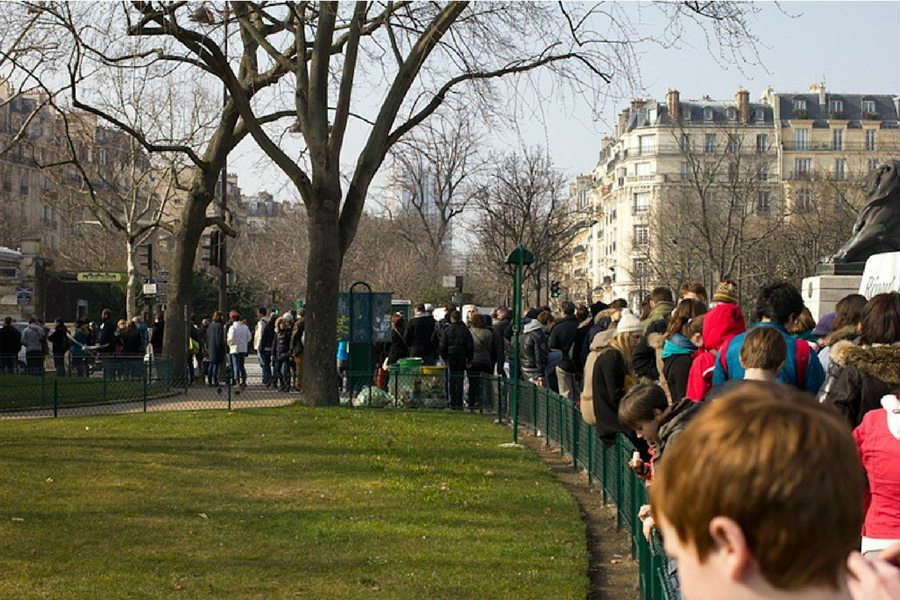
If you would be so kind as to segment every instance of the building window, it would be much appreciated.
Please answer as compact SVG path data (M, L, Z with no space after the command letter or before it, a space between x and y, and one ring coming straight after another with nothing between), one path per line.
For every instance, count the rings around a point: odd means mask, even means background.
M875 135L876 133L874 129L865 129L865 150L872 151L876 149Z
M877 169L878 167L878 160L876 159L868 159L868 171L873 171Z
M633 193L633 213L641 213L649 211L650 199L650 193L648 192Z
M705 134L705 138L704 149L705 153L715 153L715 134Z
M727 112L727 116L730 121L735 121L737 117L736 109L733 107L728 107Z
M846 167L846 159L835 159L835 170L834 174L836 179L845 179Z
M812 194L810 188L803 188L797 191L795 205L795 211L803 213L812 211Z
M3 176L3 191L6 192L10 192L11 190L11 181L8 175Z
M633 274L635 278L646 278L649 274L649 265L647 259L633 259Z
M648 245L649 241L649 230L648 226L644 225L638 225L634 227L634 231L633 238L635 247Z
M739 171L736 162L730 161L728 164L728 180L733 182L737 180Z
M680 150L683 152L690 152L690 138L689 134L682 133L680 139Z
M843 129L833 129L833 150L843 150Z
M754 112L754 119L759 122L764 121L765 117L765 115L764 110L760 109L756 109Z
M799 178L808 178L810 174L811 170L811 159L807 158L796 158L795 161L795 175Z
M653 174L653 163L647 162L636 163L636 175L641 176L647 176Z
M832 114L836 114L843 113L844 108L842 100L831 100L830 109Z
M876 112L875 105L875 100L862 100L862 112L865 113L873 114Z
M758 134L756 137L756 149L757 153L763 153L767 152L768 148L768 134Z
M638 137L639 153L640 155L653 154L656 152L656 135L643 135Z
M680 173L682 181L685 181L689 179L689 173L688 162L682 160L680 167Z
M794 131L795 145L795 150L806 150L808 146L809 129L805 128L801 128Z
M25 173L20 176L20 195L25 196L29 195L29 184L28 177Z
M728 154L733 155L737 154L739 152L741 144L741 140L739 136L735 136L729 135L728 137L727 150Z
M713 119L713 112L712 108L706 107L703 112L704 116L704 120L708 121L712 121Z
M765 164L760 166L757 173L757 178L759 182L764 182L768 181L768 165Z
M805 111L807 107L805 99L799 98L793 100L793 109L796 111Z
M45 204L42 208L43 208L42 213L42 219L45 224L50 224L52 220L53 216L53 212L51 206Z
M757 193L756 213L759 215L766 215L770 214L771 210L770 193L767 191L761 191Z

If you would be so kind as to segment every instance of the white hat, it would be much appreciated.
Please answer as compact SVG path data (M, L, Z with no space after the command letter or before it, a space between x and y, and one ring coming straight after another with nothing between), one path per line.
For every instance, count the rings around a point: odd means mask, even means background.
M425 312L429 313L433 311L434 308L432 303L426 303L424 306L424 308Z
M628 309L622 309L620 318L616 328L616 334L627 333L643 333L643 327L639 319Z

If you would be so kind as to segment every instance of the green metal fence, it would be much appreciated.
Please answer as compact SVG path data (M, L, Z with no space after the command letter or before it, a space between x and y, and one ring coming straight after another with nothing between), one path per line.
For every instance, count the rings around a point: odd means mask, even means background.
M552 444L571 459L576 470L584 470L592 482L601 488L604 502L611 502L616 506L617 527L629 531L632 557L638 561L641 596L642 600L673 600L678 596L670 587L666 572L666 562L658 539L652 545L643 538L641 523L637 516L640 506L648 502L645 485L627 465L635 449L628 439L619 435L614 445L608 447L598 440L594 427L583 421L579 410L570 400L550 390L525 381L504 379L491 376L481 378L500 391L494 397L497 403L492 408L501 419L513 420L512 408L507 401L511 385L519 385L518 423L520 427L542 435L548 445Z
M98 406L121 408L123 412L146 411L149 401L171 395L173 386L172 360L168 357L156 357L152 360L145 360L141 357L117 357L106 357L93 368L58 376L55 371L41 369L24 374L0 374L0 416L53 416L85 414L94 414Z

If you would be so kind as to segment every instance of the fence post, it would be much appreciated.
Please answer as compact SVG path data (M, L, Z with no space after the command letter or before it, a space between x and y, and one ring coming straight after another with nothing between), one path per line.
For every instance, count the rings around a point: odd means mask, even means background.
M58 380L54 378L53 387L53 414L54 418L58 417Z
M107 378L108 366L109 360L105 358L102 363L102 382L103 402L106 403L107 401Z
M497 375L497 421L502 424L502 415L503 391L503 378L501 375Z
M621 505L623 501L623 487L622 466L621 461L622 455L621 438L617 433L616 441L614 446L615 456L615 470L616 484L614 502L617 508L616 513L617 530L620 530L622 525L622 514Z
M146 413L147 411L147 406L148 384L148 375L146 370L142 369L142 384L143 406L143 412Z
M594 437L592 428L588 425L587 432L588 454L588 463L587 467L589 486L592 485L592 481L595 479L594 474Z
M545 429L545 446L549 446L550 432L550 396L545 393L544 397Z
M41 375L41 387L40 385L41 393L41 399L40 403L43 408L45 401L45 374L42 370Z
M580 420L575 407L574 404L571 404L572 420L573 427L572 428L571 445L573 461L573 467L576 472L578 471L578 453L580 429Z
M227 410L231 411L232 394L231 383L231 378L226 376L227 403Z
M558 418L559 418L559 440L558 440L560 452L561 455L564 455L565 451L565 429L564 412L562 404L558 398L556 398Z
M534 434L537 435L539 434L537 419L537 404L538 388L536 385L532 387L532 422Z
M607 455L608 449L606 444L602 443L602 453L601 476L602 478L601 483L602 493L604 505L608 503L608 462Z

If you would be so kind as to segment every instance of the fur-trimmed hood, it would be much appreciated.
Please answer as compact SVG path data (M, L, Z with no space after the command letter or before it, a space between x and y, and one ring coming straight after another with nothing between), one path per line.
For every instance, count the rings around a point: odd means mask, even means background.
M840 328L830 333L823 341L822 347L831 346L840 341L847 340L852 340L859 336L857 326L851 324Z
M618 313L620 313L620 309L614 308L609 308L598 312L593 318L593 323L596 325L600 325L604 319L608 317L614 322L618 320Z
M616 333L616 328L612 326L608 329L597 333L591 341L589 349L594 352L599 351L608 346L615 339Z
M897 385L900 381L900 344L864 346L857 345L847 340L835 342L831 349L831 360L840 367L853 366L867 375L891 385Z

